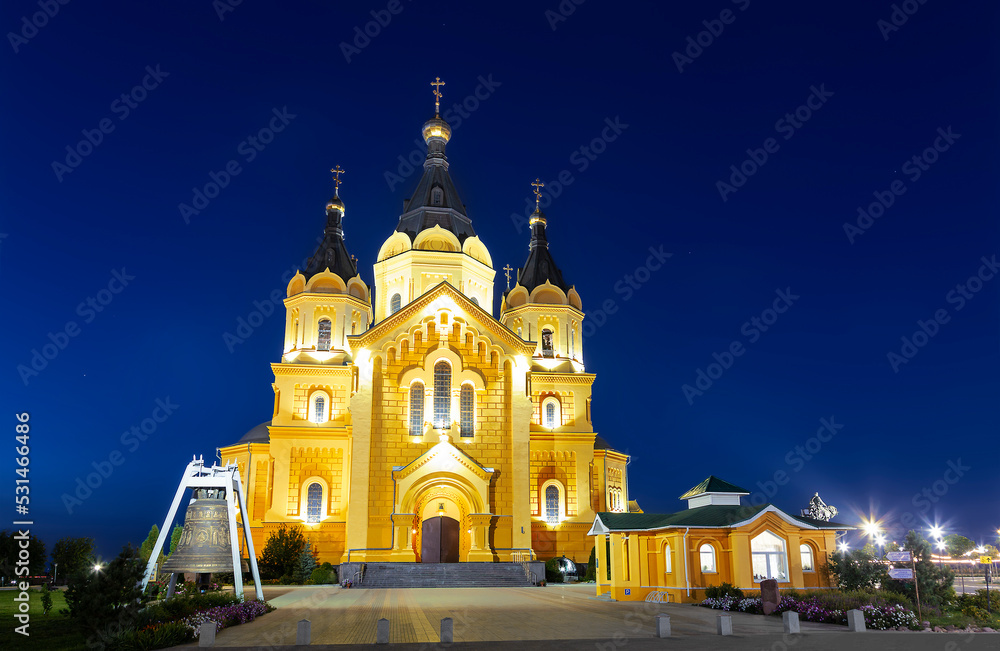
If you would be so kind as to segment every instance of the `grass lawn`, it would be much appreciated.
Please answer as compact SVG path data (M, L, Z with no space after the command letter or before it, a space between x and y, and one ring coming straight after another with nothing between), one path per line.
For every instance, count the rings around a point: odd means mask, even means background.
M26 637L14 632L14 628L21 625L13 616L19 612L15 598L20 592L16 590L0 590L0 619L3 623L0 633L0 648L33 649L43 649L55 651L86 649L85 638L76 628L69 618L58 613L59 609L66 609L66 604L63 590L52 591L53 608L48 615L42 615L41 591L34 587L30 592L29 605L30 624L28 630L30 635Z

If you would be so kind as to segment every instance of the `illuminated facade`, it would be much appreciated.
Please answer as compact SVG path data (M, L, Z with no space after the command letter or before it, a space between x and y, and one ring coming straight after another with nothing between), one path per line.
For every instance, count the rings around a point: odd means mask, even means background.
M514 284L500 299L499 317L493 316L495 273L492 257L475 230L450 176L445 150L452 130L437 114L422 127L428 151L421 179L377 257L372 288L363 281L342 237L345 206L339 196L339 168L335 168L337 190L327 205L325 237L307 266L288 283L283 356L273 367L273 417L221 451L224 460L236 460L246 481L254 541L259 551L270 532L289 522L303 525L322 562L373 561L507 561L531 549L542 559L563 555L586 563L594 542L586 536L597 512L628 510L627 456L612 449L593 431L590 390L596 376L585 371L582 330L584 311L576 289L565 282L548 249L545 216L538 209L531 217L530 253Z

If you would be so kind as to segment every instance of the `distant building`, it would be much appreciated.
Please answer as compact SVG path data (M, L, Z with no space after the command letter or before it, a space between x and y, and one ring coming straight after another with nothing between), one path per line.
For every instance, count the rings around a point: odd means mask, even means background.
M826 569L831 554L835 551L838 532L856 528L852 526L789 514L773 505L741 506L741 497L750 494L746 490L712 476L679 497L688 502L688 509L670 514L634 513L598 513L589 532L595 539L598 552L597 595L608 593L615 600L643 600L651 592L667 593L671 602L694 602L704 600L706 588L727 582L744 590L757 590L761 580L776 579L779 588L831 588L831 579Z
M288 282L282 358L272 365L274 398L272 418L221 450L223 460L236 460L245 481L253 538L258 554L269 534L285 524L303 525L321 561L508 561L531 550L543 559L564 555L584 564L594 544L586 535L597 512L624 513L629 509L626 454L616 451L593 431L591 393L595 375L585 371L582 330L584 315L580 294L564 277L548 249L546 216L537 208L532 217L528 257L501 298L498 318L493 315L495 270L491 254L480 239L451 178L445 148L452 134L449 125L437 114L421 130L428 149L423 173L374 263L374 287L367 287L344 243L345 206L337 189L327 205L324 238L307 265ZM365 216L365 225L380 224L378 217Z

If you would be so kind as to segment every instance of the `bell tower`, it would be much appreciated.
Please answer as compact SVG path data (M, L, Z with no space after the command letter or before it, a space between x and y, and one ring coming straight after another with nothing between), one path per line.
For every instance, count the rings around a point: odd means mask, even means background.
M374 307L375 322L380 322L445 280L492 316L494 273L491 255L477 236L449 172L449 164L445 151L452 134L450 126L440 115L441 82L439 77L434 83L435 115L422 126L422 136L428 148L422 176L410 198L406 200L395 231L382 245L374 268L376 301Z

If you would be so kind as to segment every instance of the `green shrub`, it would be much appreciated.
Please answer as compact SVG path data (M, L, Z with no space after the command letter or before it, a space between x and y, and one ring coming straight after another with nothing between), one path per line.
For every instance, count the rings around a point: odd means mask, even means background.
M596 546L593 547L588 561L587 570L583 580L586 581L596 581Z
M107 651L144 651L171 647L194 641L194 634L190 627L181 622L158 622L138 629L129 629L108 641L106 647Z
M313 570L309 578L306 582L307 585L337 584L337 573L333 570L328 570L320 567Z
M558 559L554 558L546 561L545 564L545 580L549 583L563 583L563 576L558 564Z
M726 598L743 599L743 591L727 582L723 582L720 586L711 586L706 589L706 598Z
M51 610L53 606L52 598L50 592L49 586L45 585L42 589L41 603L43 610L43 615L47 615Z

